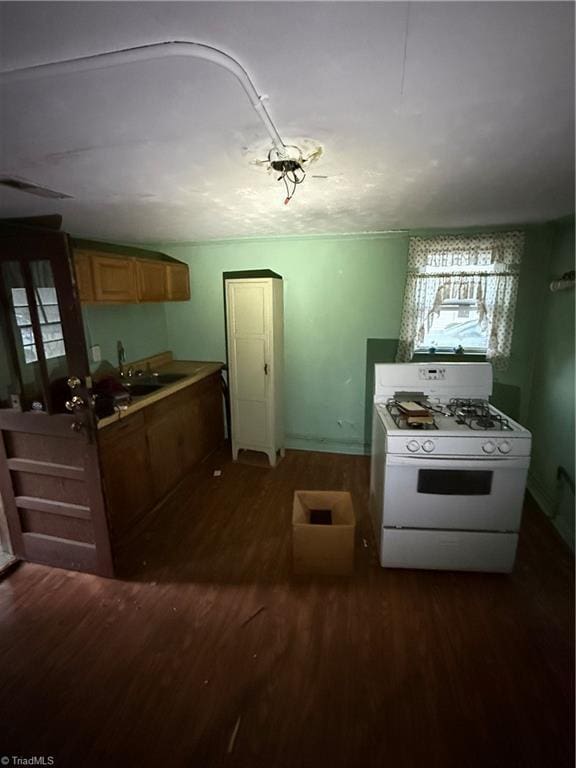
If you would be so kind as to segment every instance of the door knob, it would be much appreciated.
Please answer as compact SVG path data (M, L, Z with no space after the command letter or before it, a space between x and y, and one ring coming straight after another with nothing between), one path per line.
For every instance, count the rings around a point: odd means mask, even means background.
M70 401L66 401L65 406L67 410L71 412L75 412L82 409L86 407L86 404L83 398L75 394Z
M68 378L67 383L69 388L73 390L81 386L81 380L77 377L76 376L72 376Z

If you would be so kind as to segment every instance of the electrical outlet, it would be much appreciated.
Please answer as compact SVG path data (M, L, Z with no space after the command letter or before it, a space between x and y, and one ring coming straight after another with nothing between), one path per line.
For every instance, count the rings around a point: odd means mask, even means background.
M101 357L101 350L100 345L93 345L90 350L91 352L91 357L93 362L100 362L102 358Z

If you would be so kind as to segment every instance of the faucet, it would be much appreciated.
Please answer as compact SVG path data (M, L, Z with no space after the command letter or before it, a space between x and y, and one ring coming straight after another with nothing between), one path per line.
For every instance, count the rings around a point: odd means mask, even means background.
M123 367L125 363L125 352L121 340L118 340L117 343L118 361L118 365L119 375L124 378L124 371Z

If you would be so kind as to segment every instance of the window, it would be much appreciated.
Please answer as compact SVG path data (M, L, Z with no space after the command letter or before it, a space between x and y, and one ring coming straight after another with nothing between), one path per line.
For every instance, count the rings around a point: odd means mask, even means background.
M40 287L36 289L36 301L43 343L45 358L57 358L65 355L65 349L58 305L55 288L51 287ZM32 363L38 360L26 291L24 288L12 288L12 300L17 324L20 332L26 363Z
M415 352L448 352L459 351L484 354L497 367L505 367L510 354L514 314L524 234L518 232L471 236L449 236L430 238L411 238L408 262L408 270L398 354L398 361L411 360Z

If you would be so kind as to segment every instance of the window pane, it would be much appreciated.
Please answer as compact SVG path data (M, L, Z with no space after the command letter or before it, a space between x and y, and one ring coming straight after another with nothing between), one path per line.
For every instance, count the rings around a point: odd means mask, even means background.
M54 287L35 287L38 302L43 305L52 304L52 305L57 304L57 299L56 292ZM44 275L44 279L46 279L46 275ZM51 273L50 276L51 279Z
M60 322L60 315L58 305L45 305L44 308L47 323L56 322Z
M62 332L62 326L58 323L51 324L42 325L41 329L42 333L42 338L45 342L49 341L62 340L63 337Z
M23 345L30 345L34 343L33 330L31 326L20 327L20 332Z
M434 314L432 324L420 348L453 349L461 346L464 350L486 351L488 339L488 329L480 325L478 308L475 302L458 302L450 301L443 304L440 308L439 314Z
M31 323L30 312L28 307L18 306L14 306L14 311L16 319L17 325L21 326L24 325L30 325Z
M12 288L12 296L14 307L28 306L26 292L25 288Z
M46 358L54 358L64 356L65 353L64 342L60 340L61 341L48 342L44 344L44 349Z
M32 363L38 361L35 345L34 345L24 347L24 351L25 359L26 363Z

